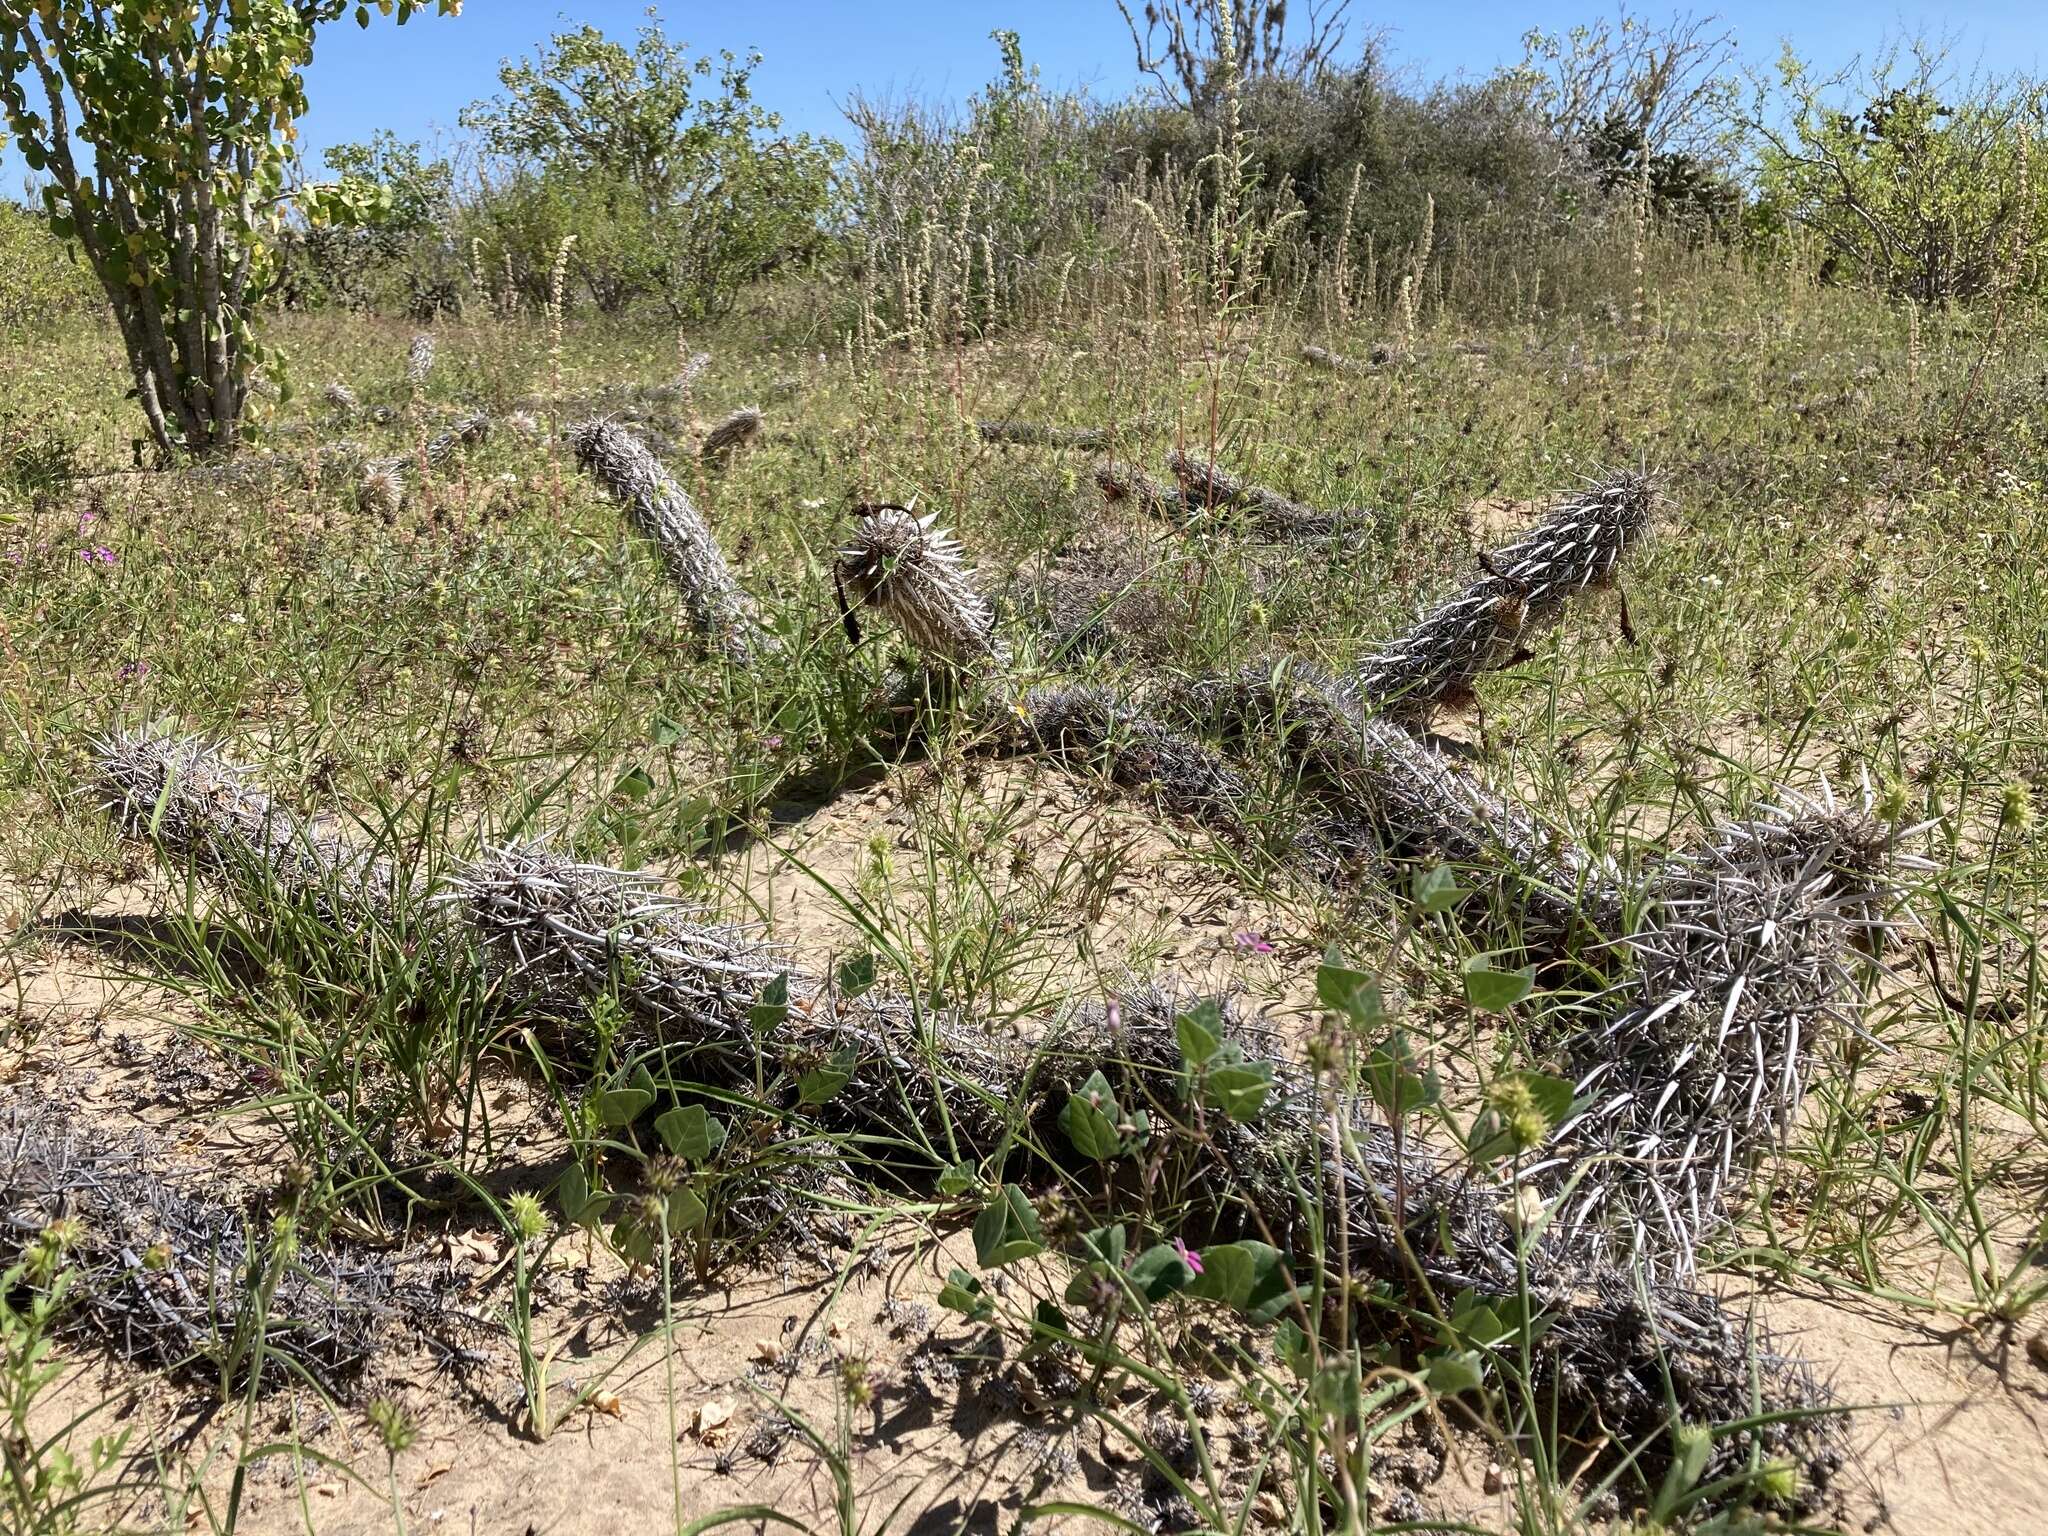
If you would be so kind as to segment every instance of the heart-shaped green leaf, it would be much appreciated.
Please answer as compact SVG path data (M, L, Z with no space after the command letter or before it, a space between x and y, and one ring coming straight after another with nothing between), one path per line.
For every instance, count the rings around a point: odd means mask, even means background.
M655 1126L664 1143L672 1153L700 1166L707 1164L726 1138L726 1126L717 1118L710 1115L704 1106L693 1104L671 1108L656 1119Z
M1041 1230L1035 1210L1022 1189L1014 1184L1005 1184L974 1224L972 1235L978 1262L984 1269L998 1268L1042 1252Z

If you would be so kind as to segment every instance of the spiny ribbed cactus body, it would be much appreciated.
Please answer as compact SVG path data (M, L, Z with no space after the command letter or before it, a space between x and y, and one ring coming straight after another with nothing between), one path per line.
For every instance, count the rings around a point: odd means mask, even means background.
M328 404L345 414L351 414L358 408L359 402L357 394L344 383L335 381L328 384L323 392L323 397Z
M1037 423L1000 420L983 420L976 423L977 433L984 442L1025 446L1045 446L1089 450L1107 446L1111 435L1103 428L1066 428Z
M155 845L211 875L269 878L286 896L309 901L338 920L353 923L387 910L394 896L392 866L332 828L300 816L254 785L249 772L199 740L154 733L121 732L95 743L95 792L123 835Z
M588 1028L588 998L614 988L629 1017L690 1063L690 1071L752 1091L763 1061L788 1081L837 1052L852 1081L808 1116L875 1135L880 1145L925 1146L936 1161L1067 1145L1056 1120L1070 1093L1099 1069L1122 1104L1178 1103L1187 1087L1173 1021L1191 1000L1170 987L1126 987L1113 1007L1084 1005L1034 1039L878 991L850 1000L743 931L711 924L642 877L575 863L529 847L492 853L460 877L452 893L514 996L572 1029ZM1511 1227L1512 1191L1397 1140L1358 1102L1343 1156L1328 1140L1328 1099L1313 1076L1282 1061L1261 1111L1248 1123L1211 1113L1200 1135L1178 1136L1158 1117L1148 1156L1172 1159L1194 1227L1300 1242L1291 1190L1318 1181L1344 1202L1350 1272L1405 1295L1427 1285L1435 1295L1537 1303L1547 1326L1527 1369L1540 1396L1570 1427L1597 1425L1656 1479L1676 1449L1666 1438L1674 1396L1681 1423L1720 1423L1766 1411L1755 1432L1767 1454L1793 1457L1812 1486L1824 1486L1839 1462L1839 1422L1806 1368L1779 1355L1709 1294L1640 1280L1549 1235L1526 1241ZM1274 1040L1250 1034L1225 1002L1223 1031L1257 1059L1274 1053ZM789 1007L758 1015L752 1007L771 982L787 976ZM1711 1451L1711 1477L1736 1471L1749 1448L1730 1444Z
M1163 649L1169 622L1166 599L1143 552L1127 544L1070 550L1025 585L1025 596L1050 654L1067 657L1105 652L1127 655L1152 655Z
M407 494L406 461L398 457L382 457L368 462L361 467L357 482L357 499L361 506L388 518L396 515L402 508Z
M487 440L491 425L491 417L483 411L473 411L460 416L450 428L436 435L426 443L423 454L428 465L437 468L442 467L461 448L481 443Z
M1542 521L1517 540L1491 553L1484 574L1362 663L1355 682L1359 694L1382 711L1409 724L1425 725L1439 707L1468 701L1477 676L1513 663L1530 639L1558 620L1572 596L1611 581L1623 556L1648 533L1654 511L1655 491L1645 476L1621 470L1556 503Z
M1181 493L1167 486L1132 464L1105 460L1094 470L1094 478L1105 499L1114 504L1130 502L1149 515L1165 518L1176 524L1183 522L1191 510Z
M262 1299L267 1338L262 1350L230 1351L223 1336L224 1309L247 1296L251 1271L261 1274L275 1262L269 1214L250 1205L207 1164L197 1164L172 1130L143 1125L124 1134L110 1131L111 1119L38 1084L0 1089L0 1272L11 1271L49 1223L68 1217L77 1235L65 1258L65 1331L93 1333L116 1358L199 1379L218 1393L225 1377L239 1391L254 1371L265 1388L319 1381L324 1393L346 1397L394 1332L393 1317L411 1306L396 1284L396 1257L332 1235L298 1245ZM425 1304L410 1320L428 1321Z
M422 332L413 336L408 349L405 372L407 384L415 389L423 385L434 368L436 357L436 347L434 339L430 333Z
M1376 364L1364 362L1336 352L1317 344L1305 343L1301 348L1301 355L1303 359L1313 365L1341 373L1356 374L1370 374L1378 371Z
M1375 868L1382 857L1443 860L1467 870L1500 871L1518 887L1531 926L1551 936L1612 934L1621 912L1614 873L1563 833L1497 793L1460 764L1373 712L1348 689L1305 664L1291 662L1194 683L1179 690L1177 706L1236 743L1276 744L1327 811L1320 843Z
M1169 727L1109 688L1085 685L1066 685L1029 690L1014 707L1025 745L1056 757L1101 765L1119 786L1152 794L1163 808L1234 835L1246 835L1252 828L1257 798L1249 781L1210 746Z
M994 610L982 594L956 540L936 525L936 513L920 517L910 509L891 504L858 508L857 526L841 550L834 570L844 600L854 612L867 608L887 615L917 651L958 664L985 659L1006 662L1008 649L996 632Z
M1240 509L1247 513L1255 528L1280 538L1328 536L1342 522L1363 514L1324 512L1228 473L1215 464L1175 448L1169 455L1169 467L1181 486L1181 500L1190 510Z
M759 435L763 427L764 418L759 410L751 407L743 407L735 410L708 431L704 438L700 453L707 460L719 460L727 457Z
M1874 951L1887 927L1892 867L1925 863L1895 850L1902 833L1859 813L1801 802L1766 818L1723 826L1704 845L1667 860L1648 885L1647 922L1625 942L1638 970L1620 986L1620 1006L1562 1044L1587 1107L1569 1129L1585 1163L1578 1189L1570 1198L1566 1227L1590 1230L1619 1212L1627 1244L1640 1258L1689 1271L1699 1243L1727 1222L1727 1205L1760 1154L1783 1135L1801 1103L1808 1066L1825 1041L1858 1024L1863 988L1857 976L1858 955Z
M712 357L709 352L700 350L691 354L686 358L674 384L675 399L686 399L696 383L711 363Z
M693 624L731 654L742 658L773 641L759 626L753 601L737 582L703 517L677 482L634 435L612 421L592 420L569 428L568 439L579 461L624 508L635 526L656 544L673 584L680 593Z

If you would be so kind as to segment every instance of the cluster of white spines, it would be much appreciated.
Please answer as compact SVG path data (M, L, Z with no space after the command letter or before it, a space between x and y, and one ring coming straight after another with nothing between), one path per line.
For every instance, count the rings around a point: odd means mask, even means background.
M956 663L981 659L1006 660L1008 650L996 632L994 609L980 591L959 543L937 524L936 512L921 516L909 507L882 505L861 509L857 528L839 554L836 573L846 599L888 615L915 649Z
M1564 1042L1585 1108L1567 1130L1582 1159L1581 1185L1567 1200L1564 1227L1583 1231L1618 1207L1637 1254L1682 1272L1691 1269L1699 1242L1723 1226L1738 1177L1787 1129L1803 1098L1807 1068L1827 1037L1859 1026L1863 989L1857 967L1880 947L1890 924L1894 870L1927 867L1897 845L1925 828L1887 828L1863 810L1842 810L1828 793L1820 804L1794 798L1752 820L1725 825L1701 846L1668 859L1651 881L1645 927L1625 941L1636 971L1617 988L1618 1007Z
M363 509L394 517L402 508L407 494L406 461L400 457L387 456L368 461L362 466L357 483L357 498Z
M1527 640L1557 621L1570 597L1611 580L1623 555L1649 531L1656 495L1646 476L1622 470L1555 504L1546 517L1520 538L1482 559L1483 574L1360 663L1356 683L1359 693L1389 715L1412 724L1426 724L1440 706L1454 706L1468 699L1477 676L1513 663Z
M726 457L758 436L763 427L764 419L760 410L752 407L742 407L729 414L706 433L700 451L702 457L714 460Z
M390 866L334 829L299 815L256 786L249 771L198 738L151 731L122 732L94 742L95 788L102 805L125 836L156 845L210 873L267 873L281 891L363 915L384 909L393 894Z
M425 331L413 335L408 348L405 375L407 384L416 390L423 385L435 366L436 356L436 346L433 336Z

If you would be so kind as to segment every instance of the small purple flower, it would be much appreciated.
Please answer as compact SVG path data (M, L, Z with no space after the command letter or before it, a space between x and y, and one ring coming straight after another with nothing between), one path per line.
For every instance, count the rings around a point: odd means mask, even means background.
M778 750L784 746L784 738L780 733L768 735L764 740L764 745L770 750Z
M1247 929L1234 933L1234 940L1238 947L1254 954L1265 955L1274 953L1274 946L1259 933Z
M116 557L114 551L109 547L102 545L95 548L96 558L103 564L110 565L115 563Z
M1172 1246L1176 1256L1190 1271L1193 1275L1200 1276L1204 1271L1203 1263L1200 1255L1188 1248L1183 1239L1177 1236L1172 1240Z
M138 680L147 674L149 667L146 661L138 659L126 662L118 670L117 677L119 681L126 682Z
M78 515L78 522L77 531L82 537L97 519L97 513L90 510L81 510Z

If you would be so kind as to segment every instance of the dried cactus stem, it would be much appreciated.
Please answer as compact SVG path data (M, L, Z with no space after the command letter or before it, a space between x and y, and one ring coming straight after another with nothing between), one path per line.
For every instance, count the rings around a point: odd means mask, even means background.
M1178 526L1184 524L1192 510L1182 493L1167 486L1134 465L1115 461L1104 461L1094 470L1094 479L1105 500L1112 504L1130 504L1149 515L1161 518Z
M1326 537L1345 522L1370 516L1361 510L1326 512L1293 500L1270 489L1234 476L1211 462L1176 449L1169 454L1169 467L1181 486L1181 502L1191 510L1239 509L1246 513L1254 529L1279 538Z
M764 418L759 409L744 407L732 412L707 432L700 449L700 457L709 462L721 462L730 458L741 448L755 440L763 430Z
M977 433L985 443L1091 450L1107 447L1112 435L1105 428L1066 428L1031 422L1000 420L981 420L976 423Z
M598 419L571 426L567 436L580 464L625 508L632 523L656 545L671 581L682 597L692 624L735 658L744 659L759 649L773 649L773 638L760 627L754 603L734 577L707 523L678 483L636 436L614 422Z
M1617 937L1623 901L1613 873L1568 837L1494 791L1469 771L1370 710L1350 691L1305 665L1290 665L1197 682L1177 691L1175 708L1231 742L1276 743L1322 816L1309 846L1340 854L1339 871L1383 870L1386 859L1443 861L1466 870L1494 871L1517 892L1527 937L1569 947L1579 941Z
M1728 1225L1730 1200L1761 1155L1781 1138L1796 1117L1814 1056L1836 1033L1855 1028L1862 997L1858 957L1877 948L1887 930L1893 866L1920 862L1896 851L1902 833L1855 811L1801 802L1784 813L1721 827L1701 846L1669 859L1648 884L1646 925L1624 945L1638 966L1611 1014L1565 1037L1558 1047L1589 1106L1569 1129L1581 1161L1566 1226L1592 1232L1619 1223L1631 1256L1681 1274L1691 1272L1700 1245Z
M466 872L453 892L513 992L570 1027L587 1027L589 995L612 987L631 1016L669 1048L693 1051L700 1074L722 1063L731 1082L749 1088L764 1056L791 1081L810 1063L834 1059L853 1080L811 1116L868 1131L881 1144L926 1146L934 1163L1028 1147L1060 1148L1055 1119L1068 1093L1099 1069L1127 1102L1169 1101L1184 1090L1173 992L1156 987L1127 989L1115 1009L1086 1006L1033 1042L882 994L845 1000L742 931L711 925L642 878L515 847L493 854ZM1193 1193L1188 1230L1261 1231L1244 1213L1248 1201L1290 1242L1293 1188L1315 1167L1345 1204L1351 1271L1427 1302L1466 1293L1506 1303L1528 1293L1546 1312L1547 1325L1527 1369L1567 1430L1596 1423L1655 1478L1676 1452L1667 1435L1672 1391L1683 1423L1715 1423L1750 1417L1758 1386L1767 1412L1760 1432L1771 1453L1797 1458L1811 1484L1822 1487L1839 1463L1839 1424L1807 1370L1772 1353L1710 1295L1669 1285L1648 1285L1549 1236L1526 1243L1511 1226L1512 1191L1433 1161L1355 1108L1346 1154L1328 1142L1326 1101L1312 1076L1282 1064L1263 1111L1248 1124L1223 1117L1156 1153L1185 1160L1174 1182ZM760 992L786 977L790 1006L756 1012ZM1716 1451L1720 1471L1735 1471L1743 1452L1730 1444ZM1242 1024L1225 1008L1225 1033L1245 1041ZM929 1144L937 1126L950 1132L943 1148ZM1267 1054L1271 1040L1250 1039L1254 1055ZM1045 1134L1019 1139L1020 1121Z

